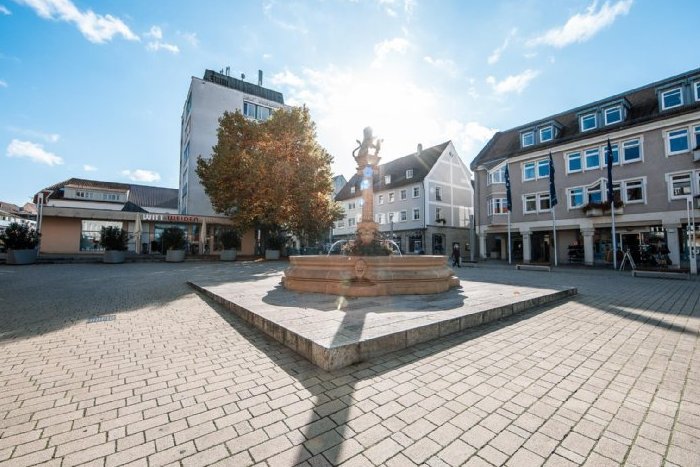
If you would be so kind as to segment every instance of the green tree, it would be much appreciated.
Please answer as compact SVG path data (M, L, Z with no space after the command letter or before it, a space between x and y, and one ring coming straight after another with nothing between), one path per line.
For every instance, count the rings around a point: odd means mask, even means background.
M276 110L267 121L261 122L249 120L238 111L234 113L227 112L219 119L218 141L209 160L199 156L197 162L197 172L215 211L230 216L237 228L242 230L252 227L260 228L269 233L285 229L308 241L320 238L326 234L334 221L342 217L342 210L332 199L332 178L331 169L332 157L316 140L315 126L306 107Z

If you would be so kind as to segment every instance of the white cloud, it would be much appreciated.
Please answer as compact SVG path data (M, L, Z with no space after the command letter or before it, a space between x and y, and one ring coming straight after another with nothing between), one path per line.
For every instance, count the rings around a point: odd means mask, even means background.
M285 85L298 88L304 85L303 79L299 77L290 71L286 70L272 76L270 80L273 85L278 86Z
M160 180L160 176L157 172L153 171L146 170L140 169L134 170L124 170L120 173L128 178L133 181L144 182L154 182Z
M7 82L6 82L2 80L0 80L0 87L7 88L8 86Z
M62 158L52 153L45 150L42 145L28 141L24 141L13 139L8 146L6 151L7 157L28 158L34 162L49 165L49 166L60 165L64 163Z
M625 15L629 12L634 0L621 0L611 6L607 0L598 11L596 11L597 1L594 1L583 14L579 13L569 18L563 26L551 29L542 35L528 41L527 45L531 46L544 45L549 45L558 48L562 48L571 44L587 41L604 28L611 25L619 15Z
M147 50L156 52L160 50L164 50L176 54L180 52L179 48L177 45L169 43L162 41L163 37L162 29L159 26L155 25L150 28L149 32L145 33L144 35L153 39L146 46Z
M489 64L493 64L497 63L500 59L502 54L506 49L509 45L510 41L517 33L517 28L513 28L505 39L502 45L493 51L491 55L488 57L487 61Z
M308 34L308 29L305 24L303 11L298 5L288 2L284 2L278 3L273 0L267 0L263 5L263 12L266 17L270 21L277 26L288 31L304 34Z
M440 70L445 72L452 77L456 77L458 73L457 72L457 67L454 61L447 59L434 58L430 56L425 56L424 61L429 64Z
M83 166L83 170L87 172L93 172L98 170L97 167L88 164L84 164Z
M150 29L148 33L145 33L145 36L154 38L155 39L159 40L163 38L162 30L159 26L153 25Z
M0 14L6 15L10 15L12 14L9 9L7 9L4 5L0 5Z
M530 82L540 74L540 71L528 69L517 75L511 75L499 82L492 76L487 77L486 81L492 88L495 93L499 95L515 92L519 94L528 86Z
M375 44L374 49L375 59L371 66L379 66L383 63L385 58L391 53L405 54L410 44L405 38L396 38L385 40L379 43Z
M174 44L167 43L159 41L153 41L148 43L146 48L150 51L156 52L160 50L165 50L174 54L178 54L180 51L178 46Z
M36 139L38 138L50 143L55 143L60 139L60 135L55 133L47 133L33 130L29 129L25 129L12 126L8 126L6 130L31 138Z
M90 10L81 11L69 0L16 0L20 3L29 6L42 18L63 21L75 24L86 39L94 43L103 43L111 40L116 35L121 35L124 39L138 41L139 39L121 19L108 15L97 14Z
M181 35L180 36L188 42L191 46L195 48L199 46L199 40L196 33L192 33L184 32L179 34Z

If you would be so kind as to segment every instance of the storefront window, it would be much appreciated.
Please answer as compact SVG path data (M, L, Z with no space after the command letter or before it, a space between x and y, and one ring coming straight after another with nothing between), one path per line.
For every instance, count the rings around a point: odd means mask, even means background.
M102 251L103 249L99 244L101 231L102 227L115 227L122 228L124 223L120 222L92 220L81 220L81 228L80 251Z

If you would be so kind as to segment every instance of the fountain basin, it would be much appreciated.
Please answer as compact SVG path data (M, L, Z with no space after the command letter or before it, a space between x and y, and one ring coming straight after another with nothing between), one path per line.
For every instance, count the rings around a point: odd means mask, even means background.
M284 272L283 283L285 288L299 292L310 292L355 297L432 294L441 293L459 285L459 281L448 266L446 257L434 255L414 256L290 256L290 267Z

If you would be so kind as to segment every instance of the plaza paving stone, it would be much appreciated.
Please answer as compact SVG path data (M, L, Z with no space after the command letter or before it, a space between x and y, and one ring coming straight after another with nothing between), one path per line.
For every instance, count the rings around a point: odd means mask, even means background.
M90 264L0 266L0 466L139 465L416 465L700 465L700 281L640 278L603 270L563 268L551 272L519 271L492 263L456 271L462 280L537 288L576 287L579 294L566 301L546 305L435 341L427 342L338 370L325 372L186 285L187 280L213 285L229 280L244 284L279 275L286 263L274 263Z

